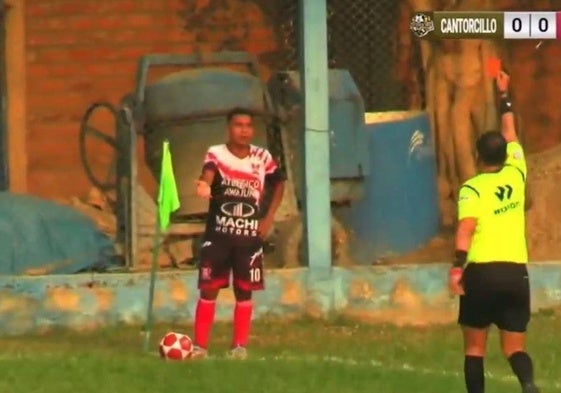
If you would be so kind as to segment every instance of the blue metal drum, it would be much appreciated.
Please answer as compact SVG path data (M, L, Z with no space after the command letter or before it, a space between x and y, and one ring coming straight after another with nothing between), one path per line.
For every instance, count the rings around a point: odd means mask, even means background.
M349 208L337 209L337 213L351 233L351 250L353 259L360 263L371 263L377 259L406 253L422 246L439 231L439 214L436 171L436 161L428 117L425 112L390 112L386 113L365 113L365 131L368 136L369 164L369 173L364 180L364 197L360 200L352 202Z

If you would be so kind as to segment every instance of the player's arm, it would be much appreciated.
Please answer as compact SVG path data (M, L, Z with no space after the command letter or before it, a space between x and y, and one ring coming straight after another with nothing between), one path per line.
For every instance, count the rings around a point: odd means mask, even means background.
M519 142L516 130L512 104L508 91L510 78L505 72L501 71L497 77L497 88L500 94L499 107L499 112L501 115L501 131L507 143L514 142Z
M266 215L265 219L272 221L276 212L282 201L283 196L284 192L285 180L283 179L273 181L272 189L273 188L271 201Z
M459 220L456 232L455 241L455 259L453 265L449 271L448 283L450 292L455 295L463 295L464 293L462 282L464 268L467 262L468 251L471 245L473 233L474 233L477 225L477 219L474 217L466 217Z
M499 90L500 96L499 112L501 113L501 131L507 143L507 158L505 164L512 166L518 169L525 182L527 170L524 151L523 148L519 142L516 130L512 104L508 95L509 85L509 77L506 73L501 71L497 77L497 89Z
M454 267L463 267L467 260L467 254L469 249L471 245L472 237L477 225L477 219L474 217L468 217L461 219L458 223L455 239L456 259L454 263Z
M197 195L203 198L210 198L211 194L211 186L214 180L217 169L217 163L215 155L209 149L205 155L203 166L199 179L195 181Z
M452 293L460 296L463 292L461 284L463 269L467 261L467 257L471 244L473 235L476 230L480 204L479 199L479 193L475 187L465 184L460 189L458 203L458 223L455 238L455 261L449 273L449 288Z
M272 188L272 196L267 213L266 214L265 219L272 221L276 212L282 201L283 195L284 193L285 179L280 168L271 155L269 154L266 161L265 166L265 180Z
M476 229L480 206L480 195L476 188L468 184L464 184L460 187L458 199L458 223L455 236L455 261L449 273L449 289L454 294L461 295L463 291L461 284L463 269L467 261L467 257L471 244L473 235Z
M213 183L216 171L212 168L204 167L203 168L202 172L199 178L199 181L203 181L210 186Z
M272 189L272 197L267 211L260 224L260 232L262 237L266 236L273 222L275 214L282 201L285 185L285 179L280 168L271 155L268 153L265 163L265 182L270 185Z

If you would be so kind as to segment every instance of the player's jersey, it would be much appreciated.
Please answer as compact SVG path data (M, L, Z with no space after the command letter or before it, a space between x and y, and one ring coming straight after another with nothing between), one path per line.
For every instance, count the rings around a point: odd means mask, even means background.
M502 169L497 172L480 174L466 181L460 188L458 206L458 220L469 217L477 219L477 224L468 253L468 262L481 263L501 261L506 262L526 263L528 259L525 232L525 207L526 165L524 154L522 147L518 142L510 142L507 146L507 159Z
M242 241L256 238L258 234L258 222L264 213L262 209L262 198L266 181L274 182L282 180L279 168L272 156L266 149L251 145L249 155L242 159L232 154L225 144L212 146L208 150L204 159L204 169L211 169L216 172L211 187L211 196L205 236L210 237L218 235Z

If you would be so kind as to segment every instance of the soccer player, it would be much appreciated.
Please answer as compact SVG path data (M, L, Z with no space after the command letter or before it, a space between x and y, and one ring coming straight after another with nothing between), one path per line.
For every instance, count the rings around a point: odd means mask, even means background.
M206 153L201 176L196 182L196 189L198 196L209 199L209 212L200 257L198 285L200 296L196 309L194 333L194 358L206 358L210 331L214 320L216 300L220 289L229 287L230 273L233 272L233 282L236 301L233 318L233 338L229 356L240 359L246 359L252 312L252 291L264 289L263 252L263 241L271 228L275 213L282 199L284 188L284 179L277 164L268 150L251 144L254 133L252 112L236 107L227 115L228 131L228 140L226 144L211 146ZM262 208L264 188L267 182L273 193L267 212Z
M458 225L456 235L456 260L449 274L449 285L451 292L460 296L458 322L462 326L465 352L464 368L465 382L468 393L484 393L484 361L488 328L494 323L500 330L500 340L502 351L519 381L524 393L539 393L534 383L533 366L531 358L525 350L525 335L530 318L530 292L527 265L528 259L525 232L526 165L524 153L516 134L512 105L508 95L509 77L505 72L499 72L496 82L500 94L501 132L486 132L476 142L478 160L481 165L481 173L465 182L460 188L458 206Z

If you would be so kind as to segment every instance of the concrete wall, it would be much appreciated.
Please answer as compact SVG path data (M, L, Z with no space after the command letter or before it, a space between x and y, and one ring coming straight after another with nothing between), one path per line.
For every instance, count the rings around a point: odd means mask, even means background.
M449 297L446 288L447 264L432 264L415 266L365 267L350 269L334 268L330 279L322 280L311 278L307 269L274 270L267 273L267 290L256 294L255 318L278 315L288 318L306 314L317 318L334 312L364 321L424 325L431 323L446 323L455 321L457 300ZM93 275L86 274L70 276L19 277L0 277L0 335L13 335L45 331L56 326L64 326L81 330L119 323L142 324L145 320L149 278L148 274L107 274ZM156 322L183 323L188 333L197 302L196 275L192 272L162 273L158 276L154 306ZM531 264L532 306L533 310L561 305L561 263L550 263ZM218 299L217 320L230 320L235 299L231 290L224 290Z

